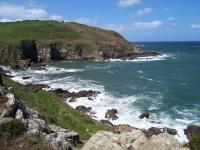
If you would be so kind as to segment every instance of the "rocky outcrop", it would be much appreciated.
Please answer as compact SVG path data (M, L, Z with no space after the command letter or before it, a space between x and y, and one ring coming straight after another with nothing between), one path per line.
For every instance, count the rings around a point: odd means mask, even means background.
M83 147L82 150L189 150L189 148L183 146L185 145L176 140L174 136L167 134L163 133L156 135L155 135L148 139L142 131L133 128L131 132L127 132L117 133L115 134L111 132L105 131L100 131L93 136Z
M55 125L49 124L46 123L38 112L30 108L24 106L22 102L16 98L13 94L9 93L2 87L1 88L1 93L6 94L3 96L7 97L6 101L0 101L3 106L4 107L0 107L0 127L2 123L3 124L10 122L14 120L17 120L23 123L26 128L26 132L33 135L39 136L54 149L59 150L71 149L75 149L75 145L81 143L79 139L79 137L78 133L60 127Z
M97 91L87 90L89 91L84 90L80 91L76 93L77 92L70 92L66 90L60 89L54 89L56 90L52 91L55 95L64 100L68 100L66 99L70 98L70 102L76 101L75 100L76 98L87 97L91 100L92 100L92 97L95 97L99 94L101 93Z
M109 119L116 120L119 118L116 114L117 114L117 110L115 109L111 109L107 110L107 112L105 114L105 118Z
M200 135L200 127L195 125L190 125L187 127L188 128L184 130L185 135L187 136L188 140L190 140L194 137L198 135Z

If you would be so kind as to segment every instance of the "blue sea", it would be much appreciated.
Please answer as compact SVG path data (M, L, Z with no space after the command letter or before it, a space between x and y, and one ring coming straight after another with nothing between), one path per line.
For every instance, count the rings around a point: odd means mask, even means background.
M51 64L44 70L32 70L12 72L15 76L13 79L22 83L41 83L50 85L53 88L62 88L70 91L89 90L96 90L102 92L92 101L82 97L75 102L69 103L73 108L79 105L84 105L92 108L92 117L98 120L105 119L104 116L107 109L116 108L118 111L119 120L111 121L115 124L129 124L138 128L161 127L169 127L177 129L179 134L176 137L180 140L185 141L186 137L184 136L183 129L187 127L187 125L192 124L200 125L200 42L146 42L142 43L134 43L139 47L145 50L156 51L163 55L156 57L141 58L132 61L110 60L102 62L101 61L91 62L67 62L65 61ZM141 120L137 117L144 112L150 112L150 119ZM22 80L22 76L31 76L32 78L28 80Z

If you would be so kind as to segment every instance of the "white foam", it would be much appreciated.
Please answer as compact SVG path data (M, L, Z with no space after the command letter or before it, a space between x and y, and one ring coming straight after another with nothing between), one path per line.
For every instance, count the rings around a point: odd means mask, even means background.
M140 57L139 58L130 60L130 59L125 60L119 59L110 59L107 61L114 62L119 62L123 61L130 62L145 62L149 61L147 62L156 61L165 60L170 57L172 56L169 54L161 54L163 55L154 56Z

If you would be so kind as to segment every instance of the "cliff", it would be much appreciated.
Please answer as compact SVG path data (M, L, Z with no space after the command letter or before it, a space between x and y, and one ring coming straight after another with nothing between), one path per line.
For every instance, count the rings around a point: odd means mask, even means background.
M98 59L100 60L112 58L131 59L143 55L136 47L135 45L131 44L127 41L119 34L113 31L105 30L98 28L72 22L68 23L52 21L23 21L19 22L5 23L0 23L0 64L10 64L14 62L18 61L22 59L28 59L34 62L47 62L51 60L72 60L76 59L91 60ZM144 55L154 54L156 53L147 53Z

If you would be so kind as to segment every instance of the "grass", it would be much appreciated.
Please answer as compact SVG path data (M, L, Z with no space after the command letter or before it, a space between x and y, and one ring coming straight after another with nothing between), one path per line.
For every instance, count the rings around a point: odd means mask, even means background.
M197 134L194 138L193 136L192 139L189 143L189 145L191 149L192 150L200 150L200 133L198 136Z
M40 112L47 123L52 123L71 130L78 132L82 140L88 140L91 136L91 134L93 134L100 130L107 130L110 128L109 127L93 120L89 117L85 115L81 114L73 109L68 105L63 102L58 98L51 93L44 91L40 91L35 93L29 92L25 92L24 88L26 87L22 85L13 81L7 77L3 77L3 80L6 87L13 87L13 92L15 96L22 100L23 103L28 106ZM89 128L89 132L87 131Z
M14 22L4 23L0 23L0 45L2 45L8 43L16 44L20 41L25 39L30 40L34 39L39 40L43 40L62 39L71 39L81 37L81 34L75 31L63 23L54 21L21 21L19 22Z

